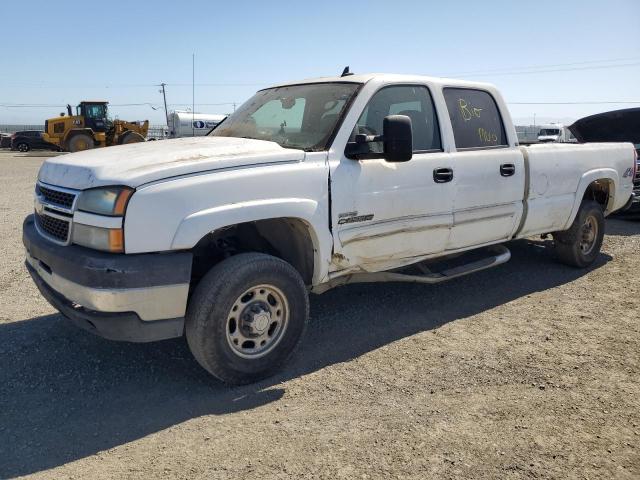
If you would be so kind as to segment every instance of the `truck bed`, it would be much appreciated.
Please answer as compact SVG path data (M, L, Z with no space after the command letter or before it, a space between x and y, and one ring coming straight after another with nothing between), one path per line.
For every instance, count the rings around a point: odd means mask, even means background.
M624 185L622 195L612 196L606 205L605 216L625 205L631 193L632 185L631 181L624 182L622 177L629 167L629 150L632 145L625 143L590 143L584 144L562 143L549 143L519 147L525 158L526 180L524 202L524 213L516 238L566 229L572 220L575 213L576 197L583 195L586 187L592 181L588 179L607 178L619 185ZM581 177L575 174L579 171L585 172Z

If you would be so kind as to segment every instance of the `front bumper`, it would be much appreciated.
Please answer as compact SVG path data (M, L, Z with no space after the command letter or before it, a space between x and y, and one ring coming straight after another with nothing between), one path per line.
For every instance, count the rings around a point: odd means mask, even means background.
M192 254L183 252L127 255L105 253L78 246L60 246L45 239L36 232L33 216L25 218L23 226L23 240L26 250L26 262L27 268L44 297L57 309L77 325L109 339L142 342L152 341L181 336L183 331L191 270Z

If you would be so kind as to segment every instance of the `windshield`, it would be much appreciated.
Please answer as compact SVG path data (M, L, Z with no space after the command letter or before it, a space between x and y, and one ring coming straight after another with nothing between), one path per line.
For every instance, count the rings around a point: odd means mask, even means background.
M560 133L561 132L557 129L541 129L539 135L540 136L550 136L559 135Z
M324 150L347 106L361 85L353 83L322 83L316 84L296 85L263 90L258 92L208 135L214 136L247 138L277 142L281 147L308 150Z
M84 104L84 116L88 118L99 119L103 119L107 117L107 106L104 104ZM77 114L80 115L82 114L82 105L77 107Z

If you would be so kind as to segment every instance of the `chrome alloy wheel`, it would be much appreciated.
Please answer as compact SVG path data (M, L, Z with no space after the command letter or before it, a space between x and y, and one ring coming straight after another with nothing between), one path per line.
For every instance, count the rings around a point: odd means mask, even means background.
M228 315L226 325L226 334L227 340L233 352L242 358L253 359L261 357L267 354L280 342L287 328L289 317L289 308L287 300L281 290L272 285L258 285L247 290L236 299Z
M584 222L580 230L580 236L579 247L581 251L584 255L589 255L593 250L596 244L596 240L598 237L598 225L597 220L592 214L586 217Z

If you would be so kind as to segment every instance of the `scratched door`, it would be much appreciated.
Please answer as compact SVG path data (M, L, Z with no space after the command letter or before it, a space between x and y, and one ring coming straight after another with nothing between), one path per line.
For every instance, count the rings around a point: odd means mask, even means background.
M334 268L343 269L356 265L371 271L381 270L406 263L417 257L443 251L446 246L452 221L453 186L451 182L435 183L433 170L450 166L452 154L442 151L440 128L429 90L423 85L395 85L382 88L375 93L364 109L352 133L352 140L358 132L373 135L381 134L384 116L396 114L409 116L412 121L414 144L413 158L409 162L397 163L386 162L382 157L382 142L370 143L370 153L360 159L347 158L342 152L340 161L332 166L331 177L332 207L332 224L335 240Z

